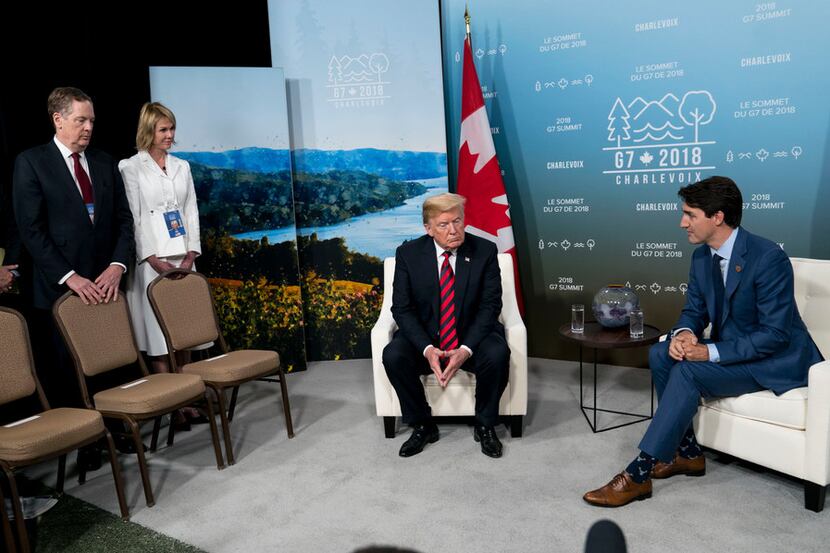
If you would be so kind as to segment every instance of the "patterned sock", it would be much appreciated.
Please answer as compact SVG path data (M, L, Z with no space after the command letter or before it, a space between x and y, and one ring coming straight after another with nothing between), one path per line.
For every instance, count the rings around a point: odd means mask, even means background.
M625 470L632 478L636 483L643 483L651 477L651 473L657 460L645 452L641 451L637 458L629 464Z
M688 459L692 459L696 458L702 454L702 450L696 440L692 427L689 427L682 439L678 449L678 454L682 457Z

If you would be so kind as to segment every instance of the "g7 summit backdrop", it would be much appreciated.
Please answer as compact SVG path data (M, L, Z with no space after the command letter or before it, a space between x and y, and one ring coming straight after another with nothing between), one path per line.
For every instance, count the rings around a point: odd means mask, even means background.
M562 357L574 354L553 337L555 327L568 320L570 303L589 303L597 290L608 283L629 284L640 297L648 322L666 330L674 322L683 303L692 247L679 227L680 203L675 193L682 186L712 175L730 175L744 192L744 227L778 242L790 256L830 258L830 158L828 154L830 73L827 69L829 3L820 0L760 2L755 1L637 2L534 0L517 2L445 0L442 7L447 110L452 143L458 143L465 2L470 6L474 54L510 202L526 301L532 355ZM450 175L455 171L455 148L450 148Z

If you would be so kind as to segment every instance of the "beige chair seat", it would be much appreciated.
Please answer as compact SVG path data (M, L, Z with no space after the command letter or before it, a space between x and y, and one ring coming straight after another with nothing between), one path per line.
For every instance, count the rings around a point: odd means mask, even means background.
M452 380L453 385L458 386L462 386L475 389L476 383L476 379L475 374L464 370L459 370L455 375ZM422 384L426 387L434 387L444 389L434 374L429 374L427 375L421 375Z
M276 371L279 365L279 357L276 352L264 350L242 350L230 352L210 359L188 364L182 367L182 373L198 375L206 381L221 383L247 380Z
M807 387L792 389L778 397L771 391L765 390L734 397L727 397L701 401L703 405L718 412L770 424L802 431L806 429L807 411Z
M117 412L137 415L160 412L192 399L197 396L204 393L205 387L203 382L199 375L170 373L148 375L129 383L102 391L94 395L93 400L96 409L106 412Z
M99 412L87 409L57 408L39 414L36 418L0 427L0 458L7 461L18 463L36 459L50 455L57 451L65 450L84 442L104 432L104 422Z

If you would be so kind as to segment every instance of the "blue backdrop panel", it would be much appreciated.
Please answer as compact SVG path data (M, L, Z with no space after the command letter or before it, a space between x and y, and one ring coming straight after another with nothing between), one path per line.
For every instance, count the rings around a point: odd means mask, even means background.
M830 258L828 217L830 166L827 147L830 115L826 91L830 82L826 60L830 38L824 27L830 15L830 4L822 1L732 2L701 1L692 3L529 0L513 3L480 0L471 2L473 50L510 201L527 304L531 355L562 357L570 354L550 331L568 319L570 303L589 303L595 292L606 283L630 284L641 298L648 322L667 329L676 319L684 298L691 247L679 226L678 188L711 175L728 175L738 183L744 195L744 226L781 244L790 256ZM459 132L464 0L444 0L442 7L447 111L451 137L450 175L454 175Z

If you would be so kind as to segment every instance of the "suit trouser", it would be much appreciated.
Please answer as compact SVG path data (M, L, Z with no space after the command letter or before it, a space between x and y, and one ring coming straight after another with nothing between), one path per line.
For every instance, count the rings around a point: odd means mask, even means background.
M699 405L700 398L723 397L736 396L765 389L751 376L748 363L724 365L708 362L676 361L668 355L669 340L652 346L649 353L649 361L659 403L653 418L639 446L640 450L666 463L672 460L683 436L691 424Z
M383 361L387 375L398 396L401 405L403 422L411 425L429 422L431 418L431 412L420 376L433 374L421 351L416 351L413 345L398 331L390 342L383 350ZM487 426L494 426L498 423L499 413L499 401L508 381L510 352L504 337L494 331L478 345L471 358L464 363L461 368L476 375L475 415L478 423Z
M50 310L34 308L33 313L33 325L35 331L32 338L34 357L38 376L50 407L66 407L81 408L85 407L73 359L54 320Z

